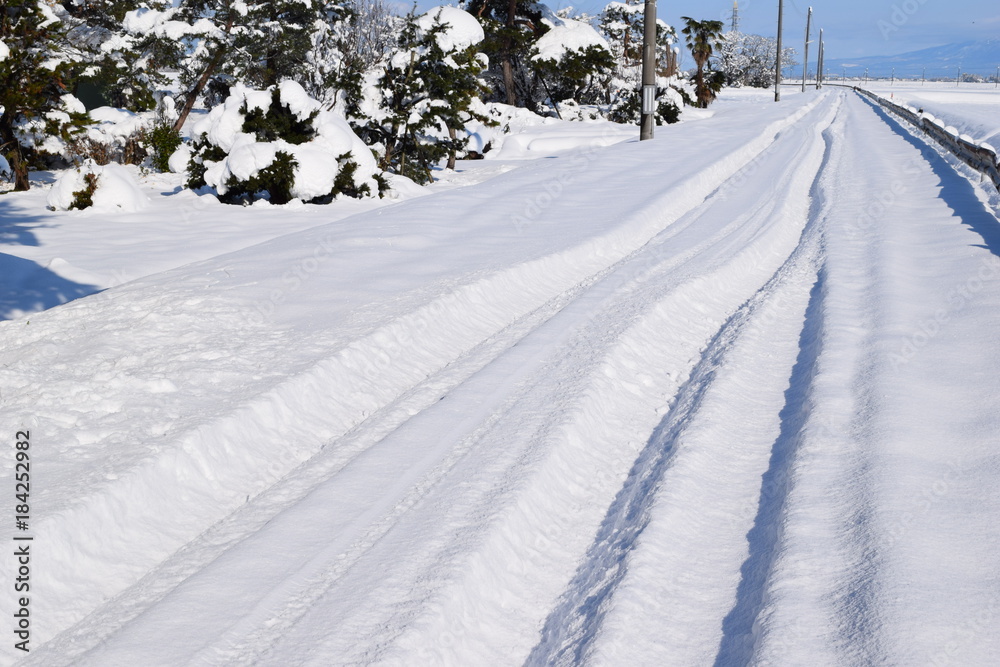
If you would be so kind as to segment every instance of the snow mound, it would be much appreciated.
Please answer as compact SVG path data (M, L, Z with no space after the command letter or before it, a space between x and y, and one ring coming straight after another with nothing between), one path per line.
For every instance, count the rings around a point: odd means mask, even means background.
M478 20L469 13L454 7L436 7L425 13L417 19L417 26L424 34L428 33L438 22L446 28L436 35L436 40L439 47L445 53L466 49L483 41L485 34L483 29Z
M10 50L8 46L0 40L0 61L4 61L9 56Z
M57 180L48 194L46 202L49 208L56 210L69 210L75 207L77 193L88 189L87 175L93 174L96 178L96 189L92 196L92 209L101 212L132 212L144 209L150 204L150 200L140 188L137 180L128 168L112 163L104 166L91 164L77 169L67 171Z

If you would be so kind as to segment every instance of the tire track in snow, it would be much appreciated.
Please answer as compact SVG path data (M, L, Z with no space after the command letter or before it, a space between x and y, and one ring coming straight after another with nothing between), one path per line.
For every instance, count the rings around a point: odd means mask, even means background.
M820 219L815 202L800 244L773 278L718 331L665 418L651 436L605 518L595 540L558 607L554 609L526 665L627 664L703 664L710 662L721 638L724 646L734 624L725 622L718 635L705 634L704 620L722 618L735 592L748 506L761 490L753 491L763 472L763 488L778 487L776 468L786 465L799 422L795 417L802 375L810 375L814 350L816 296L819 289ZM734 414L726 419L739 421L738 430L718 426L721 405ZM771 509L762 497L756 523L769 525ZM748 578L744 577L736 607L746 604ZM754 536L751 532L751 560L758 556ZM816 163L816 174L825 169L826 157ZM780 499L780 488L775 488L773 498ZM779 415L777 420L756 415Z

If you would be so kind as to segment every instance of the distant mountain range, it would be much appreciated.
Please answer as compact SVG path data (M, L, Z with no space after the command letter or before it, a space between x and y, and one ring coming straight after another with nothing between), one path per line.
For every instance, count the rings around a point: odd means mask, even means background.
M948 77L956 78L959 66L963 73L976 74L985 78L995 76L1000 62L1000 38L951 44L890 56L875 56L847 59L829 59L825 67L828 77L841 76L845 71L848 77L863 76L866 67L871 77L889 77L894 67L896 77L920 78L925 70L927 79Z

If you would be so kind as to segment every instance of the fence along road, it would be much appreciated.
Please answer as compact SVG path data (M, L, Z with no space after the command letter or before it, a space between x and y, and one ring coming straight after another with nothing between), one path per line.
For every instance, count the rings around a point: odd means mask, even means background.
M921 129L938 143L974 169L989 177L996 188L1000 191L1000 162L995 150L985 143L978 143L962 136L953 128L948 128L943 122L931 115L909 106L900 105L859 87L854 87L855 91L906 120L913 125Z

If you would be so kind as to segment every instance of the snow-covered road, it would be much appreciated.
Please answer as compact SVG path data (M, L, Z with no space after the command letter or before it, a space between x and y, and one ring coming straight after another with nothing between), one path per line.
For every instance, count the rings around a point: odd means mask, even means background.
M1000 608L1000 412L1000 224L983 195L932 148L856 94L838 90L791 97L782 104L736 104L703 121L660 129L656 142L596 148L518 168L483 183L390 206L168 271L23 319L0 323L3 421L31 429L35 476L34 637L41 643L23 665L743 665L994 664Z

